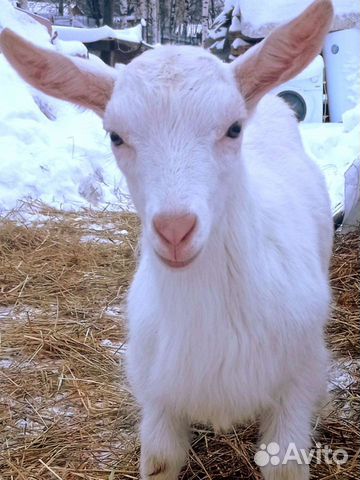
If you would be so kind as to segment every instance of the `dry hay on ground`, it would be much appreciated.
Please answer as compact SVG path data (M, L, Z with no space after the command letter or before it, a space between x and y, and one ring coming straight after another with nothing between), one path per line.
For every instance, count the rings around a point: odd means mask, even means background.
M134 270L139 226L135 216L127 213L99 212L66 213L37 206L38 220L30 225L26 216L22 222L2 218L0 228L0 480L78 480L116 480L137 478L139 447L137 428L138 413L123 376L123 354L126 335L121 303ZM328 342L337 360L332 372L333 382L333 396L322 421L315 424L314 437L323 445L347 449L349 461L341 466L323 463L312 465L313 479L357 479L359 470L359 374L358 370L359 348L359 232L337 237L331 274L334 293L334 313L328 328ZM195 427L189 465L183 471L181 479L261 479L252 459L256 449L256 425L250 423L227 435L214 434L209 428Z

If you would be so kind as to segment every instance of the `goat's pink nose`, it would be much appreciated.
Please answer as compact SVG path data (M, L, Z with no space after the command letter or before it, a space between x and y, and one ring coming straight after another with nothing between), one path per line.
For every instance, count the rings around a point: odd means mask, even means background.
M155 231L157 232L162 241L169 245L176 246L183 245L189 242L195 229L197 221L196 215L188 213L184 213L182 214L160 214L154 217L153 223Z

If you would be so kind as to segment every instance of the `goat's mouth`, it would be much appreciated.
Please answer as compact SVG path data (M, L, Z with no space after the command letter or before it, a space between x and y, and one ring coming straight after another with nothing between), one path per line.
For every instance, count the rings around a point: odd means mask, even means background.
M184 268L188 266L197 258L200 253L201 249L200 248L193 256L186 260L173 260L166 258L161 255L155 250L155 252L159 259L167 266L171 268L178 269Z

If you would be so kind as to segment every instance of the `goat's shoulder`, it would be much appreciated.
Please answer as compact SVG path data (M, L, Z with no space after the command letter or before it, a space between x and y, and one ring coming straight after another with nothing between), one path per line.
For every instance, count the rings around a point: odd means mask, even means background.
M317 164L307 156L303 146L297 121L290 109L281 99L268 95L261 101L249 122L243 145L243 158L248 173L250 189L255 198L262 225L266 231L280 242L284 239L293 248L297 242L302 249L305 243L319 245L320 256L324 256L323 265L327 268L331 247L332 229L329 197L323 175ZM300 233L306 231L306 243L304 236Z
M296 177L298 181L305 180L309 188L318 183L321 174L317 165L306 154L300 134L298 123L292 110L282 99L273 95L266 95L259 103L257 108L248 121L244 133L243 153L244 159L251 174L260 180L263 176L266 183L272 183L276 185L284 183L293 183Z

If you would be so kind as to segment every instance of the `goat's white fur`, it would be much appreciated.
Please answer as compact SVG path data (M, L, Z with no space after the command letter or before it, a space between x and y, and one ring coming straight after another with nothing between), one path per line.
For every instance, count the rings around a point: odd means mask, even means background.
M126 175L132 195L143 224L140 264L129 293L128 310L130 325L127 370L136 397L143 410L141 431L142 453L142 478L175 479L186 457L189 425L193 422L209 422L217 429L226 430L235 424L258 415L261 419L262 443L278 442L283 452L292 441L300 448L309 448L311 417L325 390L327 355L323 339L323 327L329 312L328 268L332 242L332 226L328 195L321 172L304 152L296 120L287 106L277 97L265 96L249 120L230 68L205 52L188 48L162 48L141 57L122 72L104 118L105 129L118 132L131 146L113 150L120 166ZM174 271L165 266L154 253L158 243L150 222L156 213L178 209L195 212L201 222L192 248L203 251L186 270ZM263 468L265 479L308 479L308 467L291 462L286 466ZM243 138L239 140L223 138L228 126L239 118L243 123Z
M281 99L265 96L253 110L259 99L283 75L290 77L317 53L331 20L331 3L327 0L318 0L305 13L303 18L271 36L256 52L265 52L260 59L247 55L229 67L201 49L186 47L162 47L141 56L120 71L89 69L89 62L76 59L75 65L68 59L54 53L40 50L8 31L1 33L1 47L12 65L33 85L45 92L92 108L104 117L104 129L118 133L126 143L113 150L119 165L125 175L143 225L140 263L129 293L128 306L130 329L127 363L128 375L143 414L141 429L141 472L144 479L175 480L185 460L189 444L189 427L192 422L209 422L217 429L225 430L247 418L261 417L261 443L278 442L282 455L291 441L299 448L309 448L311 418L325 391L327 354L323 338L323 328L329 312L328 268L332 242L332 222L327 191L320 170L305 154L294 115ZM189 258L199 254L186 269L171 269L162 262L155 252L161 252L162 244L153 227L154 215L187 212L197 216L196 230L184 254ZM285 465L263 467L265 480L308 480L308 467L292 461ZM239 139L227 138L226 131L236 120L243 124L243 132ZM326 23L321 24L326 9ZM249 116L246 105L254 111ZM301 50L293 55L293 47Z

